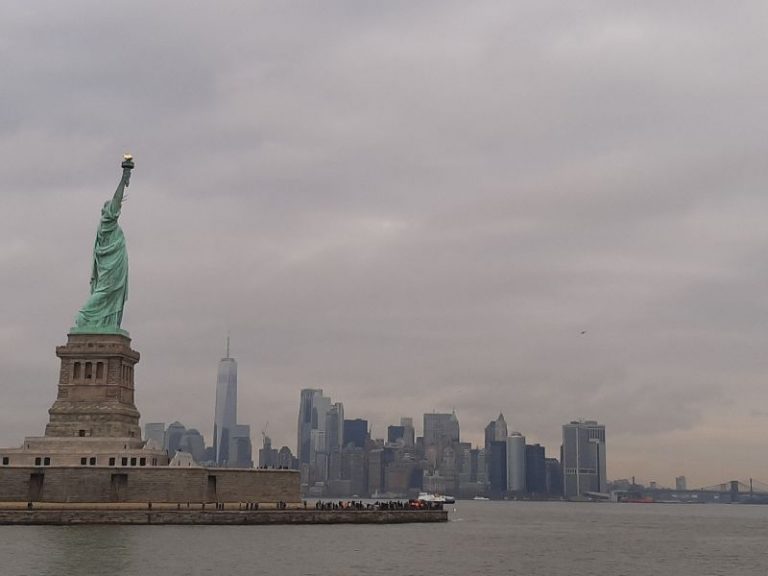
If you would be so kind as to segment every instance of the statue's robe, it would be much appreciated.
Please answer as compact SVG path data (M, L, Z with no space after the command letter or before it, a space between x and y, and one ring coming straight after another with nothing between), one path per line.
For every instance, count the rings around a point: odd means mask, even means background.
M128 293L128 261L124 233L118 224L123 196L123 188L122 184L111 201L106 202L102 209L101 218L94 246L90 296L78 315L75 323L78 328L119 329L121 324L124 306Z

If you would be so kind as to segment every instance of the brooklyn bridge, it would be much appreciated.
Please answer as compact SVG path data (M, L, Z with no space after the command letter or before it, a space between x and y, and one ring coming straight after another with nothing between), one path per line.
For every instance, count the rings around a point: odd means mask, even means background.
M768 484L751 478L743 480L732 480L709 486L691 489L680 490L660 487L652 488L637 486L633 486L624 490L617 490L612 493L612 499L624 502L688 503L732 503L755 504L768 504Z

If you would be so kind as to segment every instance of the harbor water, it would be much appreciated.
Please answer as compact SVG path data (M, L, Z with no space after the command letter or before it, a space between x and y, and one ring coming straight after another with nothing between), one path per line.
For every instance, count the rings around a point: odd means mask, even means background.
M303 526L99 526L62 527L0 526L0 573L4 576L91 576L274 575L457 575L586 576L590 575L655 576L768 575L768 506L724 505L599 504L459 501L451 507L450 522L439 524Z

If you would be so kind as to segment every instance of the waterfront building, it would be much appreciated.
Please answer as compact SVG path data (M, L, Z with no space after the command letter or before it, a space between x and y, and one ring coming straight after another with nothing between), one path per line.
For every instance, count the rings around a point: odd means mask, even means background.
M385 470L385 487L387 494L397 497L408 497L410 493L415 492L419 488L413 489L414 477L415 472L417 477L421 476L417 463L412 460L402 459L401 458L387 464Z
M526 488L528 493L535 496L542 497L548 493L547 486L545 448L539 444L534 444L525 446L525 460Z
M563 476L561 466L559 460L556 458L545 458L546 480L546 490L549 497L563 497L563 488L562 484Z
M679 476L675 478L675 489L679 491L683 491L687 490L687 481L685 476Z
M602 493L607 491L605 426L591 420L579 420L563 425L562 430L563 439L562 453L563 484L565 497L580 499L586 497L588 492Z
M488 462L487 466L488 472L489 493L492 497L499 498L503 496L507 489L507 443L505 439L504 441L491 441L486 455Z
M507 492L515 494L523 494L526 490L526 450L525 437L518 432L512 432L508 437L506 443L507 469Z
M214 428L213 435L214 457L217 466L228 466L231 459L230 448L232 441L232 435L237 422L237 362L230 357L229 338L227 338L227 344L226 357L220 360L218 370L216 390Z
M375 498L379 494L384 492L384 452L383 448L372 449L368 453L368 483L367 492L370 496Z
M349 489L352 496L362 497L368 493L368 470L367 455L365 449L350 443L342 449L342 479L349 481Z

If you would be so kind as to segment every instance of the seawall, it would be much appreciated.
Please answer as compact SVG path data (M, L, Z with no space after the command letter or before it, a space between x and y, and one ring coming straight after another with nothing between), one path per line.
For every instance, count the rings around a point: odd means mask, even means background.
M72 467L62 466L28 467L0 466L0 502L142 503L159 502L203 503L208 502L301 502L299 472L291 470L267 470L163 466L153 467L127 467L90 466Z
M241 510L185 509L177 510L96 508L92 509L60 508L27 509L0 509L0 525L227 525L327 524L386 524L447 522L449 512L442 510L302 510Z

